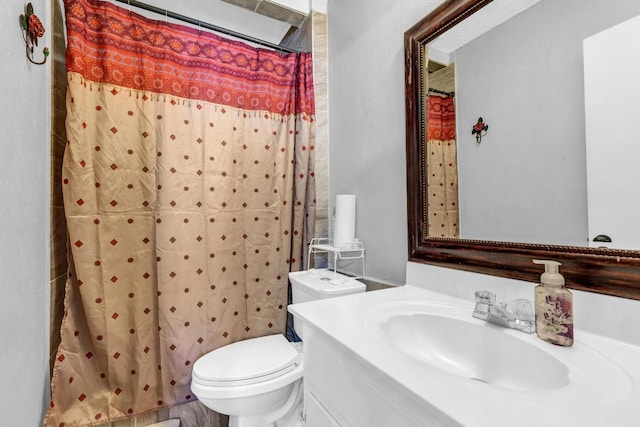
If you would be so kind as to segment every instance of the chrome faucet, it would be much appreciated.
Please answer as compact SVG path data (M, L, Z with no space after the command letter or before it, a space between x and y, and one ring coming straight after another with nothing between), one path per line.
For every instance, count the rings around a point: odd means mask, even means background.
M474 317L494 324L528 333L535 333L535 323L533 311L533 307L531 301L524 299L517 299L510 304L502 303L497 304L495 294L489 291L476 291L475 296L476 304L472 315Z

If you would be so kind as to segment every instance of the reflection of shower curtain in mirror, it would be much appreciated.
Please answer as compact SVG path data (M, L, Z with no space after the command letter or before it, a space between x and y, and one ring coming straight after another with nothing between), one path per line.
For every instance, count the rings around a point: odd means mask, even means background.
M427 173L427 191L428 235L432 237L459 237L458 186L457 160L454 97L450 96L446 97L435 95L429 95L427 101L427 147L426 151Z

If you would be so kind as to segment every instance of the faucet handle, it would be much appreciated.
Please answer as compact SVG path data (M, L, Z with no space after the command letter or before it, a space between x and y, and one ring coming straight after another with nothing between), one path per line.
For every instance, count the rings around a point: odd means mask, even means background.
M515 314L516 318L520 320L533 320L534 318L533 305L531 301L526 299L521 298L515 300L511 303L512 307L513 307L511 311Z
M479 319L486 320L489 316L489 307L494 304L496 298L495 294L489 291L475 291L475 297L476 303L472 316Z
M496 298L495 294L489 291L476 291L475 293L475 297L476 303L489 304L494 304L496 300Z
M530 333L535 332L535 319L533 305L531 301L526 299L521 298L514 300L511 304L512 308L512 312L515 316L515 321L517 328L525 332Z

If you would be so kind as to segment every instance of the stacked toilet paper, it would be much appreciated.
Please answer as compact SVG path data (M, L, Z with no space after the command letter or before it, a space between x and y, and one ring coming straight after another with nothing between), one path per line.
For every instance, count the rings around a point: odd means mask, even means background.
M356 199L356 195L337 195L335 203L335 217L333 243L334 247L339 248L352 243L356 241L355 234Z

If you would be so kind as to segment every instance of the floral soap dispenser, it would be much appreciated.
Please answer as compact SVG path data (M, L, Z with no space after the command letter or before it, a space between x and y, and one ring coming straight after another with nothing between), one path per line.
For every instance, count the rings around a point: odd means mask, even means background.
M565 279L559 272L560 262L549 260L532 260L536 264L545 264L545 271L541 276L540 284L535 287L535 310L536 332L539 337L544 340L560 346L571 346L573 342L573 323L572 294L565 286Z

